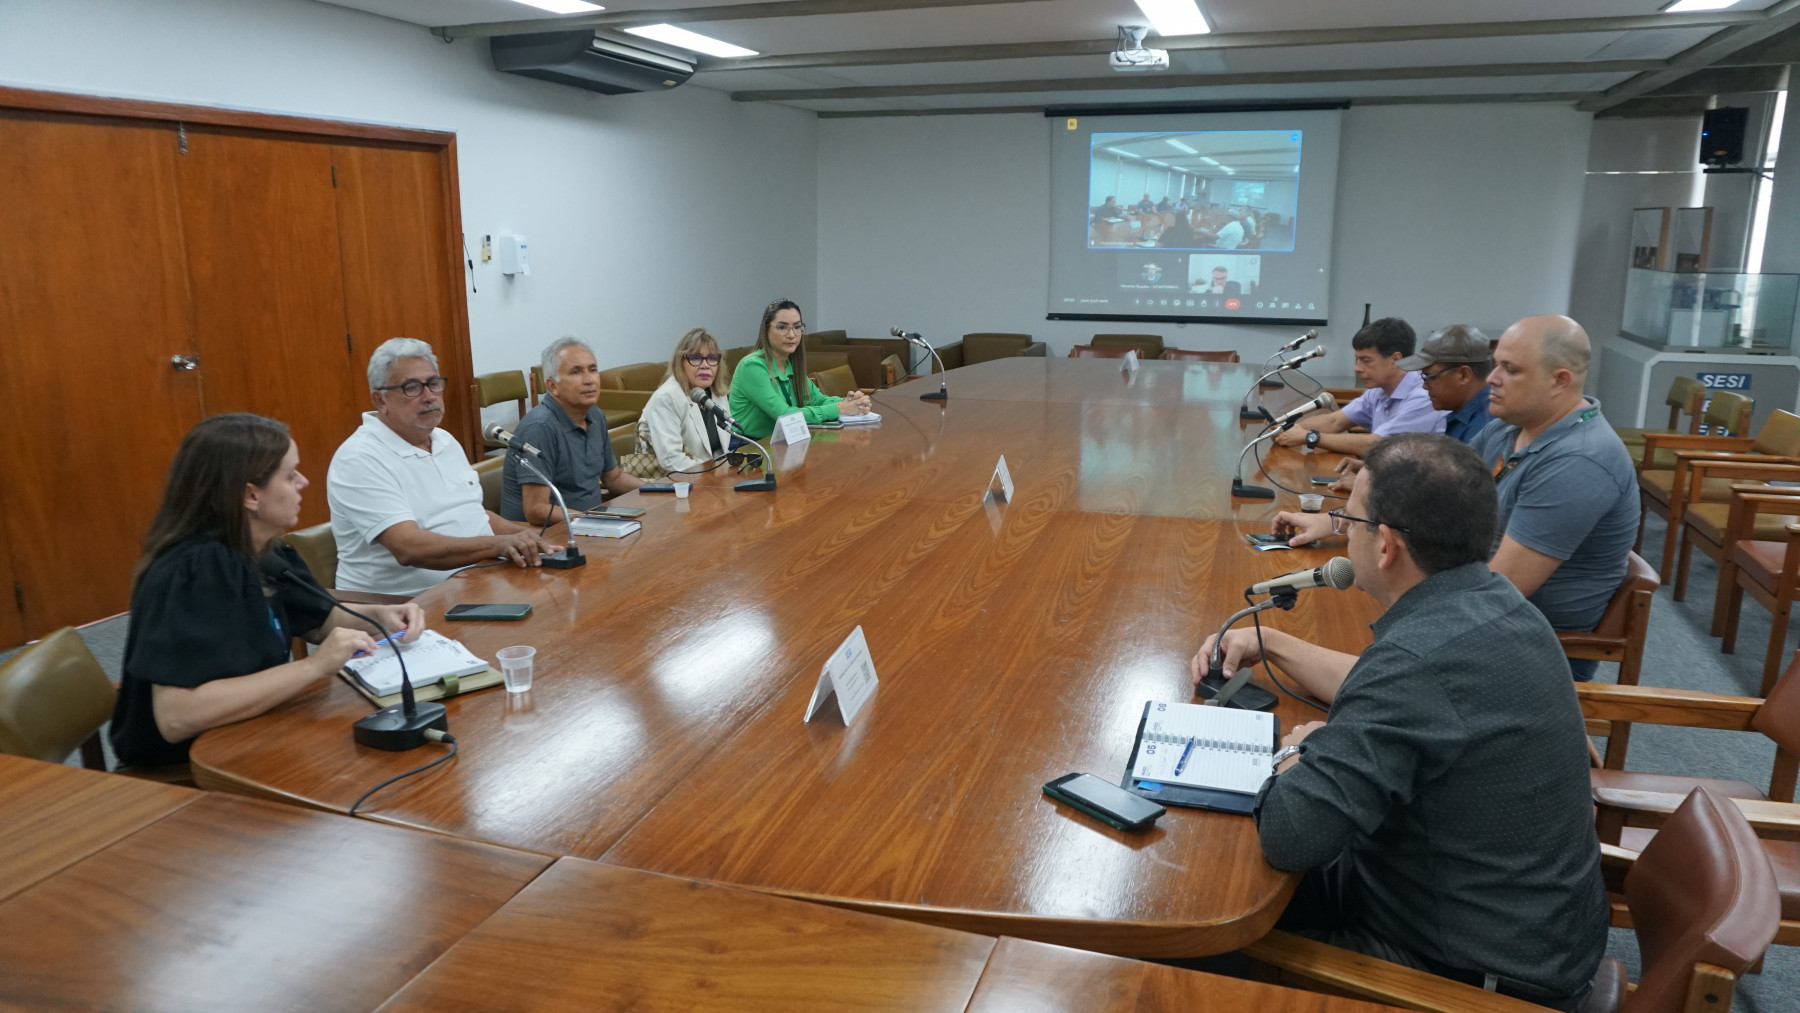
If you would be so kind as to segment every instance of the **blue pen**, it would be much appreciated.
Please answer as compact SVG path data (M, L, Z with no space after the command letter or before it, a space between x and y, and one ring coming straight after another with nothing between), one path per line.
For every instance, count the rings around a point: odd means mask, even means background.
M375 645L377 648L391 643L397 645L399 638L403 637L407 630L403 628L395 631L393 634L375 641ZM352 656L356 658L371 656L370 652L358 651Z
M1195 744L1195 740L1191 736L1183 752L1178 760L1174 770L1174 776L1180 776Z

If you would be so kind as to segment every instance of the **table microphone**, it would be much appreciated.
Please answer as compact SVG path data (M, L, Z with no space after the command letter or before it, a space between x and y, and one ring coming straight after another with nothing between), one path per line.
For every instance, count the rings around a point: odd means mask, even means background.
M1316 339L1318 335L1317 329L1311 329L1299 337L1279 347L1278 352L1293 351L1306 341Z
M903 339L914 345L925 348L938 363L940 380L940 391L920 395L921 400L947 401L947 387L944 377L946 369L940 356L935 348L923 339L919 333L906 331L899 327L891 327L890 334L895 337Z
M543 481L561 509L568 527L569 543L561 552L540 554L539 565L547 569L568 569L584 566L587 561L574 541L573 518L558 487L531 459L541 457L541 451L503 428L499 422L489 422L481 432L485 440L503 444L509 454L518 451L517 460Z
M1275 594L1284 591L1295 591L1316 587L1330 587L1337 590L1345 590L1351 587L1354 581L1354 569L1350 559L1341 557L1334 557L1322 566L1297 571L1269 580L1253 584L1246 593L1252 595Z
M694 387L689 389L689 398L703 410L711 413L717 422L725 426L728 430L750 442L763 454L763 478L735 483L733 491L772 491L776 489L773 459L767 448L739 428L721 406L717 404L709 390L701 387Z
M1274 493L1271 488L1246 484L1243 480L1244 459L1257 444L1291 428L1302 415L1323 408L1328 409L1337 407L1335 399L1329 392L1321 392L1318 396L1290 410L1281 417L1269 417L1269 424L1240 450L1231 490L1231 496L1239 498L1273 499ZM1266 409L1261 409L1263 416L1267 416Z
M290 562L275 552L264 553L259 561L262 571L269 579L307 592L374 627L392 645L401 670L401 703L374 712L357 721L353 727L353 738L358 744L388 751L406 751L422 745L427 741L426 730L448 731L447 714L445 706L436 702L417 703L399 644L384 626L369 616L349 608L297 571Z
M1269 710L1277 703L1275 695L1247 683L1254 665L1243 666L1227 680L1223 673L1223 636L1235 623L1248 616L1272 609L1291 610L1296 604L1299 590L1306 587L1328 586L1340 590L1349 588L1355 579L1352 562L1344 557L1334 557L1321 567L1299 571L1253 585L1246 594L1270 594L1267 600L1234 613L1219 629L1209 659L1208 672L1196 687L1196 693L1213 705L1252 710Z
M1258 394L1264 381L1281 372L1298 369L1300 364L1314 358L1323 358L1327 353L1326 346L1320 345L1294 358L1283 361L1272 369L1258 377L1245 394L1240 406L1240 419L1247 420L1259 419L1265 417L1260 410L1249 407L1249 402L1252 395Z

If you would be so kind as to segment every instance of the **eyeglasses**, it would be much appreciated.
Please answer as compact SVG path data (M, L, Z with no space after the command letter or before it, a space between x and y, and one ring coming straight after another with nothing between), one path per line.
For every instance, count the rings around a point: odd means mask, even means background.
M778 321L772 324L772 329L775 333L782 334L798 333L802 334L806 331L803 323L798 323L790 324Z
M1332 519L1333 534L1347 534L1349 523L1361 523L1366 524L1373 528L1385 525L1404 534L1409 532L1409 528L1382 521L1349 515L1340 508L1329 511L1328 516Z
M682 360L693 366L708 365L717 366L722 362L722 356L718 354L705 355L699 354L685 354Z
M1420 376L1422 384L1428 384L1437 378L1450 373L1452 373L1468 364L1455 364L1439 370L1433 373L1427 373L1421 372ZM1480 375L1480 371L1477 367L1470 365L1471 370Z
M441 376L433 376L424 380L410 379L400 384L374 388L378 391L386 391L399 390L407 399L416 399L427 389L435 394L442 393L446 386L447 380Z

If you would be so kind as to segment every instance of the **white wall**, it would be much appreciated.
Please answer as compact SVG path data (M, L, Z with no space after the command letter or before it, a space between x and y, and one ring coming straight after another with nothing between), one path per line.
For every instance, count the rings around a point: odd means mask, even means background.
M1050 131L1042 115L988 115L830 119L819 121L819 309L811 319L867 337L902 323L941 344L969 331L1032 332L1059 355L1097 331L1155 332L1182 348L1235 348L1259 361L1297 328L1047 321L1046 306ZM1322 373L1348 376L1348 340L1361 321L1363 302L1373 302L1375 315L1403 315L1422 332L1453 322L1469 322L1495 333L1520 316L1567 310L1591 119L1563 105L1356 106L1345 113L1336 218L1331 324L1324 329L1334 357Z
M520 233L531 241L532 276L507 281L494 263L477 265L478 293L469 297L474 366L478 372L530 365L550 339L573 332L594 344L602 365L665 359L676 337L691 326L707 326L729 347L751 341L763 305L781 295L811 305L815 291L815 116L792 108L731 103L724 93L688 85L666 94L607 96L497 73L477 40L446 45L416 26L304 0L44 0L34 3L0 3L0 84L237 107L452 130L457 133L463 225L474 254L481 234Z

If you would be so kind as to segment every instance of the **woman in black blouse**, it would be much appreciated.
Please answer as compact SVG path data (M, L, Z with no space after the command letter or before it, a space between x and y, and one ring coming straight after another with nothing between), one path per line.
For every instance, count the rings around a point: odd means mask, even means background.
M298 470L298 451L283 423L251 414L225 414L204 420L186 434L171 466L162 504L147 536L134 580L122 683L109 734L122 765L150 765L185 761L191 741L202 731L258 715L338 671L354 653L376 648L368 627L314 593L266 580L258 557L271 552L309 584L312 575L298 555L276 539L296 525L306 479ZM423 610L412 604L361 607L368 615L412 641L423 629ZM297 635L319 646L305 659L291 662L289 643Z

